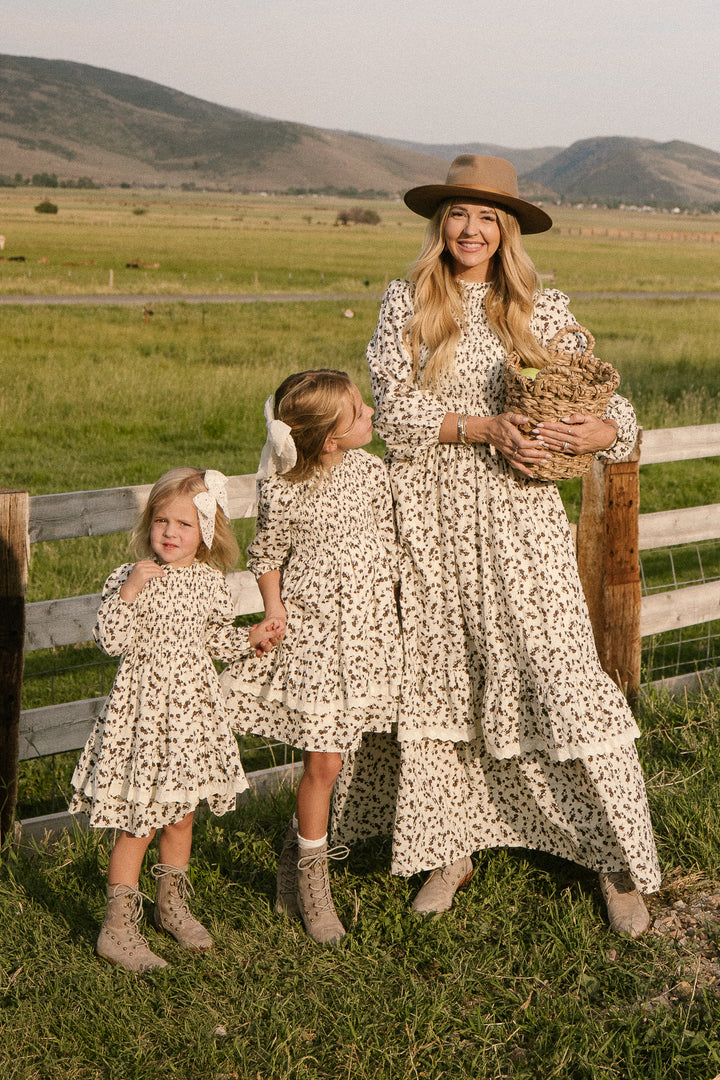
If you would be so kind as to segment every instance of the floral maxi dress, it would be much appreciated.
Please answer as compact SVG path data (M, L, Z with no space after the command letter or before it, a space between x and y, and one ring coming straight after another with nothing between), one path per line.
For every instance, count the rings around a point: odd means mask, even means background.
M272 738L303 750L344 753L358 745L364 731L389 731L396 719L402 672L402 649L394 591L397 577L397 553L390 488L385 466L378 457L361 449L352 449L323 476L296 482L277 475L263 482L259 499L256 535L248 550L248 567L258 576L278 568L282 574L281 596L287 612L286 636L267 657L237 661L222 672L221 681L235 729Z
M368 356L376 408L376 428L388 445L387 461L395 500L401 559L401 604L406 665L398 728L400 769L394 806L387 808L393 836L393 872L406 875L453 862L482 848L512 846L551 852L603 873L628 869L640 890L654 891L661 881L643 779L634 742L640 733L623 696L599 664L566 516L556 484L526 479L486 445L439 444L438 432L446 412L488 416L503 412L504 349L487 322L484 305L487 283L463 283L465 324L456 352L456 371L436 394L416 389L402 331L413 310L409 283L395 280L387 290ZM554 290L537 293L531 327L543 343L574 320L566 296ZM619 440L608 458L626 457L636 438L636 420L629 402L615 394L606 413L619 425ZM334 838L348 842L356 836L344 805L349 779L340 777ZM361 776L374 768L370 741L348 766Z
M150 579L130 604L118 595L134 564L125 564L114 571L106 581L94 636L108 654L122 657L111 692L80 757L72 779L75 792L69 807L73 813L89 813L91 827L120 828L135 836L148 836L153 830L181 820L205 799L215 815L235 809L237 794L248 787L234 734L230 728L212 657L228 661L250 648L247 629L233 627L233 602L223 574L206 564L195 562L190 567L165 567L165 575Z

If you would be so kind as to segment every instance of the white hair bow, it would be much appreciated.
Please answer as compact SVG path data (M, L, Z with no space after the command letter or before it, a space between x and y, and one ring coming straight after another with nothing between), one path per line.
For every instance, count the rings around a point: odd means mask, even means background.
M285 472L294 466L297 460L297 451L291 432L291 427L283 422L274 418L273 401L273 394L265 402L264 412L267 426L267 439L262 451L257 474L258 479L266 479L274 475Z
M193 503L198 511L198 515L202 538L207 548L211 549L214 537L216 512L218 505L225 515L229 518L229 507L226 486L227 480L223 473L210 469L205 471L203 479L207 490L199 492L193 497Z

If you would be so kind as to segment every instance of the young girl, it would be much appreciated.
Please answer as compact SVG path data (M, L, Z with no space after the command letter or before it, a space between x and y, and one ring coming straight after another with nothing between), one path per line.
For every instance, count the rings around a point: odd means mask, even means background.
M277 640L280 624L269 619L249 630L234 627L232 599L222 571L234 565L239 551L228 521L225 477L217 471L181 467L164 474L154 485L131 539L138 562L116 568L105 584L94 637L108 654L123 656L112 689L71 779L75 791L69 810L89 813L91 826L121 830L109 861L106 913L97 944L98 955L134 972L167 966L149 947L136 926L142 914L142 895L137 887L143 858L156 830L160 830L158 863L151 870L158 883L154 914L155 924L191 950L211 949L212 937L190 913L186 901L194 808L204 799L216 815L234 809L237 793L247 788L235 738L228 724L212 657L229 660L250 649L262 654Z
M328 881L328 858L345 858L347 848L327 849L327 832L331 797L343 754L355 750L365 731L389 731L395 719L401 678L402 654L394 591L397 561L391 495L385 467L377 457L360 449L372 440L372 411L346 373L329 370L296 373L285 380L266 406L269 435L258 474L261 479L256 536L248 551L248 564L257 577L267 619L276 620L286 627L282 642L264 667L255 659L233 663L220 678L229 709L237 713L237 728L280 740L303 750L304 771L298 788L296 816L290 821L278 867L276 910L301 916L308 934L317 942L338 942L346 933L335 911Z

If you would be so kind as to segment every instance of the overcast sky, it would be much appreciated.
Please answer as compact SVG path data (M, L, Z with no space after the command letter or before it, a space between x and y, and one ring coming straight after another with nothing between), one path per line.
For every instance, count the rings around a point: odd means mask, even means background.
M567 145L584 137L622 135L665 141L680 139L720 152L720 0L398 0L0 0L0 51L8 54L77 61L139 76L217 103L284 120L428 143L484 142L515 148Z

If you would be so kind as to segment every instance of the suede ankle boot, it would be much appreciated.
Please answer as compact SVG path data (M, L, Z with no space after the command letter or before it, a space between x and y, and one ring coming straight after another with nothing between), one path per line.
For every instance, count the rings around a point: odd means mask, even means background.
M132 972L143 972L168 966L166 961L151 951L146 940L137 927L142 914L142 894L137 887L123 884L116 884L107 886L107 908L96 946L97 955Z
M463 857L449 866L437 868L431 872L427 879L417 894L412 904L413 910L421 914L430 914L447 911L451 908L456 891L469 882L473 871L472 860L468 857Z
M177 867L162 863L152 866L152 874L157 880L157 884L154 914L155 926L171 935L182 945L193 951L205 951L211 949L214 943L208 932L189 910L186 897L194 891L187 877L187 867Z
M617 932L635 938L641 935L650 925L650 916L641 895L636 888L629 873L624 871L609 873L600 873L599 878L601 887L606 903L610 927Z
M328 871L328 859L340 860L346 858L349 853L348 848L342 845L328 850L326 842L321 847L303 856L301 847L298 863L298 889L297 893L299 909L306 931L313 941L323 944L333 944L339 942L345 934L345 930L336 913L331 893Z
M297 896L298 886L298 864L299 856L297 828L291 819L287 827L282 850L278 860L276 886L276 912L280 914L284 913L290 916L300 915Z

